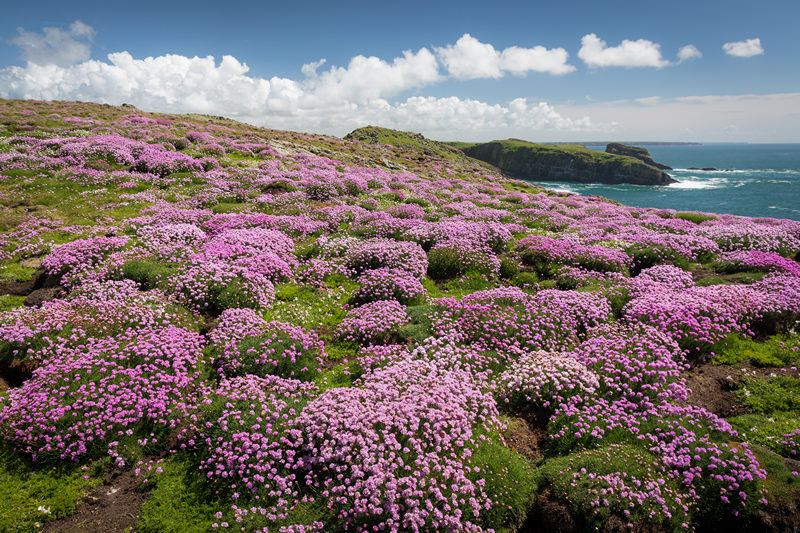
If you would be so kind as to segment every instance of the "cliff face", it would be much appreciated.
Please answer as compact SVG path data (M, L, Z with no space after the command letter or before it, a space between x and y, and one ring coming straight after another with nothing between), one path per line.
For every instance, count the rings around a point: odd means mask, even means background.
M640 147L630 146L619 143L609 143L606 148L606 152L612 154L633 157L652 167L662 170L672 170L672 168L666 165L657 162L653 160L647 149Z
M467 155L494 165L513 177L529 180L616 184L627 183L639 185L666 185L676 182L668 174L633 157L611 154L592 150L576 145L548 146L510 139L463 147L462 149Z

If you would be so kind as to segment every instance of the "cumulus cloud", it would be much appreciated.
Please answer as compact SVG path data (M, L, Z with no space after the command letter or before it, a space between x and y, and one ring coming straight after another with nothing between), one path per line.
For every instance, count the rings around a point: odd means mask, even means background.
M20 48L22 59L30 64L68 66L89 59L90 55L90 44L95 34L93 28L80 21L74 21L67 30L51 27L45 27L41 33L27 32L22 28L18 28L18 36L10 41Z
M724 43L722 47L725 53L732 56L746 58L763 54L764 50L762 46L759 37L742 41Z
M391 64L374 56L368 57L359 55L352 58L347 67L332 67L328 70L307 80L308 97L320 104L328 104L342 102L361 102L376 98L393 96L403 91L436 82L440 79L436 58L428 49L422 48L416 53L404 51L402 57L395 58Z
M530 72L539 72L560 75L574 71L576 67L567 64L568 54L564 48L548 49L542 46L536 46L532 48L524 48L513 46L500 51L490 44L481 42L467 33L458 38L457 43L434 49L451 77L462 80L484 78L502 78L506 72L520 76Z
M702 54L698 48L691 44L679 48L678 54L679 64L689 60L702 58Z
M595 130L604 126L593 124L587 116L564 115L547 103L518 99L502 104L492 104L471 99L413 96L394 102L389 99L409 90L425 86L443 79L435 55L424 47L416 52L408 51L390 61L358 55L345 66L332 66L323 71L324 59L302 66L304 78L299 80L276 77L267 79L249 75L249 67L234 57L224 55L219 63L211 56L203 58L167 55L137 59L127 52L110 53L105 60L88 60L68 66L32 63L0 69L0 97L12 98L80 100L114 104L129 103L146 110L172 112L193 112L227 116L255 124L277 128L315 131L340 135L368 123L418 131L440 138L480 138L515 135L531 138L538 132ZM532 49L521 49L523 53L512 50L499 63L509 72L529 71L534 58L527 55Z
M582 45L577 55L588 67L608 67L612 66L623 67L652 67L659 68L669 65L669 62L662 58L660 50L660 45L645 39L640 39L635 41L624 40L617 46L609 47L606 42L598 38L595 33L584 35L581 41Z

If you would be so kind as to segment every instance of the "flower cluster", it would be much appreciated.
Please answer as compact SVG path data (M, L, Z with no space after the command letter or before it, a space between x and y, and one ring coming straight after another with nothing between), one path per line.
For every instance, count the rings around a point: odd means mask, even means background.
M218 313L226 309L239 307L260 308L268 307L275 300L275 291L272 282L263 275L238 265L222 262L203 262L185 266L179 274L170 279L170 287L187 304L195 309L211 313Z
M548 409L563 404L573 397L578 396L578 400L585 395L592 395L599 386L599 380L597 374L587 368L584 364L564 353L551 353L540 351L524 355L512 363L498 378L498 389L500 397L507 403L515 408Z
M198 377L197 365L203 342L199 334L169 326L164 328L131 329L113 337L90 339L77 346L53 345L42 359L48 363L35 370L33 376L20 387L10 391L0 410L0 424L3 436L35 459L54 458L78 461L85 456L95 457L117 447L120 441L145 438L145 443L151 443L153 430L162 433L176 427L191 408L191 396L187 394Z
M247 315L230 315L226 317L226 332L221 335L225 343L214 363L220 374L227 376L239 376L250 374L259 376L276 375L288 378L307 380L313 378L317 368L324 358L324 344L314 332L291 324L273 321L261 325L254 321L247 321ZM237 323L242 324L242 319L246 320L244 327L250 329L244 337L238 338L243 334L234 329Z
M343 340L356 342L363 345L379 344L384 342L399 331L400 327L409 320L404 306L395 300L379 300L350 310L339 325L337 331L338 337Z
M479 431L497 424L497 410L490 395L482 393L468 372L441 369L434 363L421 360L408 360L373 371L360 386L331 389L310 402L298 418L296 427L306 435L301 464L308 471L307 482L324 501L340 510L338 517L348 529L365 530L364 523L393 531L414 531L438 529L466 531L479 529L474 520L490 503L480 485L471 480L468 461L472 450L477 446Z
M580 267L590 270L605 272L625 272L630 264L630 259L624 252L603 246L582 244L577 242L541 236L530 236L523 239L518 243L517 248L525 264L538 266L540 268L549 268L553 265L563 265Z
M428 253L428 274L434 279L447 279L459 276L471 271L479 273L489 277L498 277L500 268L500 261L497 257L489 248L476 244L472 239L460 239L440 242L433 246Z
M378 268L364 272L358 279L359 289L353 294L352 301L356 304L386 300L395 300L404 305L419 303L425 299L426 292L420 281L405 270L397 268Z
M364 241L347 249L345 257L345 263L355 276L365 271L384 267L401 269L418 278L422 278L427 270L428 262L425 252L419 245L411 242L396 241L390 239L377 238Z
M793 260L784 257L774 252L764 252L757 250L741 250L725 253L720 256L716 267L719 272L743 272L747 271L774 272L779 272L789 274L796 276L800 276L800 264Z

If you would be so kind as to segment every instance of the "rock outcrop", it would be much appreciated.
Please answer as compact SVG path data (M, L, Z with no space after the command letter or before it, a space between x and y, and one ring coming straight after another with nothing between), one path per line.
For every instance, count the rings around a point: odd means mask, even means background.
M612 154L588 149L579 145L542 145L513 139L502 141L493 141L488 143L462 146L462 150L471 157L490 163L512 177L534 181L560 181L586 183L653 185L666 185L677 182L669 174L634 157Z
M637 159L648 165L661 170L672 170L672 168L666 165L657 162L653 160L647 149L640 147L631 146L618 143L609 143L606 148L606 153L632 157Z

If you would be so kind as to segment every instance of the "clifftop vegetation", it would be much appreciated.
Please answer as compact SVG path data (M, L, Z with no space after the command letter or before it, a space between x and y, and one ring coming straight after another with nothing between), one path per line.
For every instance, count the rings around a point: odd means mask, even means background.
M169 115L85 103L0 100L0 531L477 531L616 531L786 531L798 527L800 308L800 222L630 207L600 198L557 193L519 181L424 138L368 127L359 141L252 127L219 117ZM596 157L579 147L567 147L570 157ZM506 147L531 148L519 140Z

